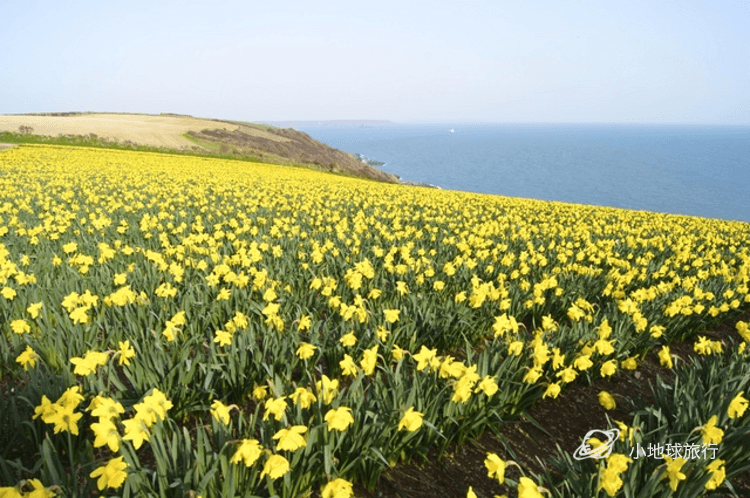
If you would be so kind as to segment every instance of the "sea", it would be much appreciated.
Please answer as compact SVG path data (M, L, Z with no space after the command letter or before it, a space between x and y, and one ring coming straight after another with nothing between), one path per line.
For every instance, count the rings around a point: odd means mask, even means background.
M375 166L404 180L430 184L442 188L506 196L595 205L750 222L750 126L555 124L387 124L371 126L309 125L296 128L333 147L384 164Z

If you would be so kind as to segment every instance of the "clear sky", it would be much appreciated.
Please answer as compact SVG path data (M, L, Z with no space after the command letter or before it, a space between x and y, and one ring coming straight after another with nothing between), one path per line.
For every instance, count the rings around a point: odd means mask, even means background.
M0 113L68 111L171 112L206 117L248 120L386 119L401 122L588 122L750 124L750 2L725 0L529 1L513 0L475 1L344 0L144 1L67 1L1 0L0 5Z

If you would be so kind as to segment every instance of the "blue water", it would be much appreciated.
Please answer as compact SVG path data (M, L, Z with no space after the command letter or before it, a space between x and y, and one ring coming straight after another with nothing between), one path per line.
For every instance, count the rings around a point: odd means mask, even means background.
M365 127L301 126L301 130L333 147L386 163L379 168L411 181L430 183L444 188L519 197L608 206L734 220L750 221L750 127L711 126L565 125L472 124L464 125L395 125Z

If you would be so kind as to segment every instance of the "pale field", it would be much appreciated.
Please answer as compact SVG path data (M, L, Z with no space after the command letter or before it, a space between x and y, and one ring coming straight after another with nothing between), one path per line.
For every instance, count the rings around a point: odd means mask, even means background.
M38 116L34 115L20 116L0 115L0 131L8 131L17 132L22 125L32 127L34 134L51 136L66 135L86 135L93 133L100 137L121 141L129 141L144 145L174 148L193 147L194 143L181 136L189 131L200 131L206 129L223 129L231 131L240 129L248 134L276 141L286 141L289 140L253 127L191 117L161 115L101 114L97 113L68 116Z

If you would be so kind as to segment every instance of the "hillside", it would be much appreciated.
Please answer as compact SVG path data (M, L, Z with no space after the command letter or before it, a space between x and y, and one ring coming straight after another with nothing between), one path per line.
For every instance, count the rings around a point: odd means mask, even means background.
M173 151L187 152L204 155L234 156L240 158L250 158L265 162L308 166L315 169L345 174L388 182L399 182L396 177L366 164L349 154L312 139L308 134L299 131L249 123L199 118L184 115L168 114L157 115L71 112L61 113L17 115L0 115L0 132L22 133L24 141L33 141L33 137L79 137L97 145L144 146Z

